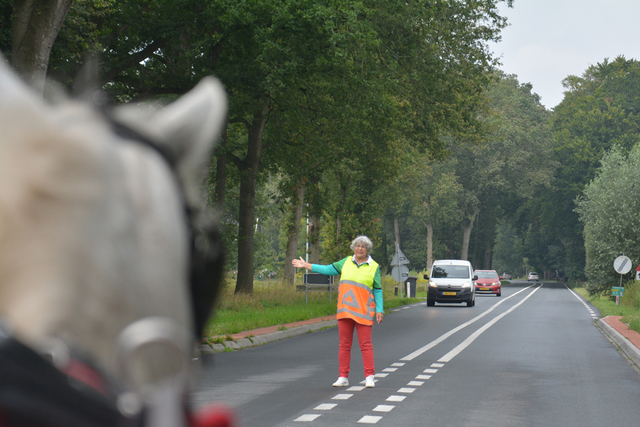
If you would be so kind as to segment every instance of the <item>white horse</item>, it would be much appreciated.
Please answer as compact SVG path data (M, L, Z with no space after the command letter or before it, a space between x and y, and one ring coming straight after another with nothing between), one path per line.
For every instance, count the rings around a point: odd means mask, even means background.
M185 399L195 340L210 310L222 267L217 242L208 241L208 223L202 221L201 182L207 158L226 117L226 97L219 81L206 77L190 92L168 106L123 106L104 112L94 106L70 100L49 106L24 85L0 58L0 323L4 332L0 332L0 365L15 367L7 376L0 372L0 425L113 425L186 426ZM38 394L50 384L34 385L36 397L24 390L16 369L32 372L43 366L20 368L20 359L31 360L30 350L56 369L54 376L78 392L67 398L56 388L50 396ZM60 422L40 408L51 400L66 399L59 412L92 407L81 399L99 402L93 414L69 414Z

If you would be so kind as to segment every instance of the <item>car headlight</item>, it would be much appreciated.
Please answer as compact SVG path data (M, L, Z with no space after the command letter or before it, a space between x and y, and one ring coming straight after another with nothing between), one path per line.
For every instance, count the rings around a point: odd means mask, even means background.
M500 285L500 282L493 282L492 285Z
M473 282L464 282L461 287L464 288L470 288L472 283Z
M436 282L432 281L430 281L428 282L430 287L435 287L433 288L437 287L437 286Z

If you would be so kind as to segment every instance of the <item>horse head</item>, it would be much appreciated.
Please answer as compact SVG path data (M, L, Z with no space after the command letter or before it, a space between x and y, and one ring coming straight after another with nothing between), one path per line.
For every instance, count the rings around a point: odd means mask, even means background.
M169 105L128 105L107 109L99 105L67 99L49 105L19 80L0 57L0 320L4 342L20 348L19 355L31 350L51 363L69 381L78 381L105 397L102 401L116 419L139 420L143 415L145 425L184 425L183 409L194 346L212 307L223 266L216 225L204 208L201 188L210 151L226 120L226 97L219 81L206 77L194 89ZM107 379L95 383L82 377L82 366ZM12 413L6 402L0 401L0 426L3 413ZM17 394L28 400L30 395L24 389ZM65 425L78 425L67 419Z

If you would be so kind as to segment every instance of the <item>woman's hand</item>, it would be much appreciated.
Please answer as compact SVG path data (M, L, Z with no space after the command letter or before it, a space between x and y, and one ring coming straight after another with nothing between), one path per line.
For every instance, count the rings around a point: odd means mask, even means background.
M376 315L376 320L378 324L382 322L384 315L383 313L379 312L377 312Z
M302 257L299 258L301 259L293 259L292 261L292 265L296 268L304 268L310 271L312 267L311 263L308 263L304 261Z

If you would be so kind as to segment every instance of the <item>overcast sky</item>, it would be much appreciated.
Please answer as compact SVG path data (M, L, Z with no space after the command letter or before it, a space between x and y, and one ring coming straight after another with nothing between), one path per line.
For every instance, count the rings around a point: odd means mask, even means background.
M582 75L588 66L622 55L626 58L640 60L640 0L514 0L514 8L501 7L501 14L507 17L510 25L502 31L502 42L489 44L497 56L501 56L502 70L509 74L516 74L520 83L532 83L534 92L541 96L542 104L551 109L563 100L562 80L569 75Z

